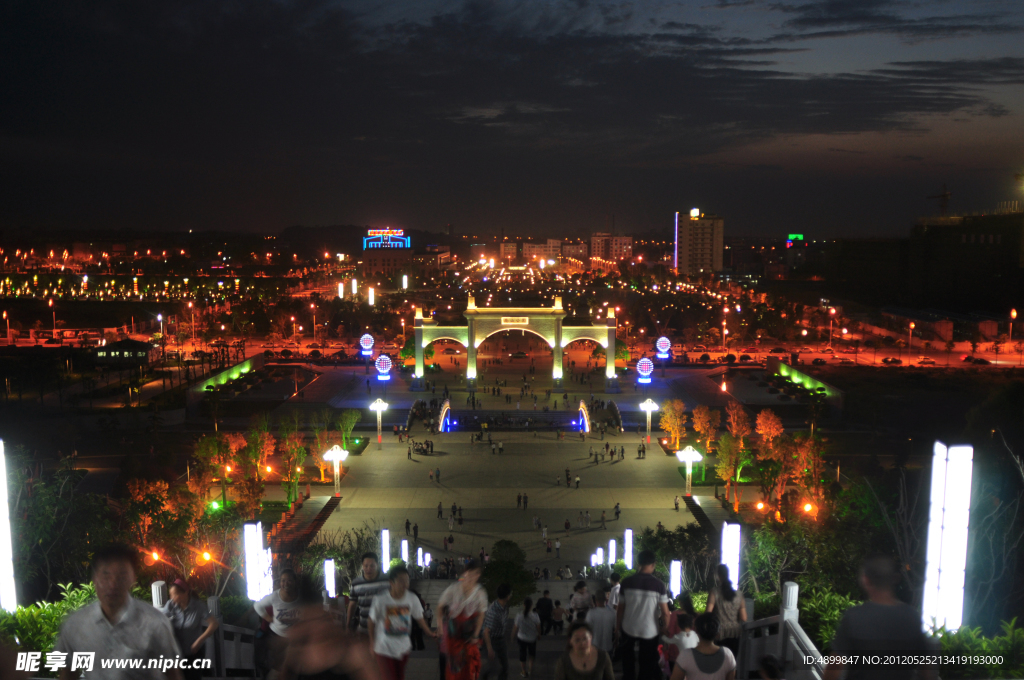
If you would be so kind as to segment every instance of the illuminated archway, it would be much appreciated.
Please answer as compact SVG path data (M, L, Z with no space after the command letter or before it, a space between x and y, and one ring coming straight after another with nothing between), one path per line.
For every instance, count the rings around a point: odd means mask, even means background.
M588 407L585 401L581 399L579 406L579 416L580 430L585 433L589 433L591 431L591 427Z
M520 330L523 334L527 332L540 337L555 353L552 369L555 391L562 391L563 364L560 353L565 345L576 339L587 339L598 343L614 357L615 337L617 321L613 311L609 310L606 318L597 325L563 327L562 322L566 314L562 307L561 298L556 296L551 307L528 308L524 307L499 308L477 307L474 296L470 296L464 314L468 322L463 326L438 326L432 317L424 318L421 307L415 310L414 325L416 354L414 379L411 388L415 390L423 389L424 364L423 349L437 339L451 339L466 347L466 380L470 390L474 389L477 372L477 349L484 340L500 332ZM613 361L606 363L606 392L617 393L619 389Z

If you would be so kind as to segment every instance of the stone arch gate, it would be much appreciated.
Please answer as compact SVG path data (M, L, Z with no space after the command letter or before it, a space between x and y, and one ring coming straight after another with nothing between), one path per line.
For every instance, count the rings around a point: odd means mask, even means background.
M510 307L506 308L477 308L474 297L470 296L464 314L467 320L466 326L438 326L433 319L423 317L421 308L417 307L414 320L415 346L415 371L411 390L423 390L424 350L432 342L444 339L453 340L463 345L467 352L466 370L467 386L471 391L475 390L477 370L476 355L478 346L490 336L502 331L519 330L539 336L554 350L553 374L555 392L563 392L563 362L559 350L575 340L586 339L599 343L606 350L606 393L618 393L620 390L615 372L615 357L617 320L612 308L607 309L607 318L603 323L584 326L562 326L565 315L561 297L556 297L551 308Z

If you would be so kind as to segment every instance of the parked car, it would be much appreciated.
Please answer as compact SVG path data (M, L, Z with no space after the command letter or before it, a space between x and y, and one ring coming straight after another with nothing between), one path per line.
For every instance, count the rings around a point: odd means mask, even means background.
M703 352L707 351L707 350L706 346L702 345L694 345L691 351L696 352Z
M833 348L831 347L826 347L819 350L822 353L826 353L830 354L834 352Z
M752 360L751 356L747 354L742 354L739 358L740 363L741 362L751 362Z
M460 354L460 351L456 349L448 347L443 350L443 354L448 355L456 355Z
M62 339L56 338L51 338L46 339L43 344L50 345L63 345Z
M749 353L753 354L758 352L758 348L756 347L747 347L741 351L745 353Z
M800 353L811 353L814 351L809 347L802 347L797 351Z
M320 349L321 347L320 343L313 342L306 345L307 350L308 349Z
M770 350L770 352L774 354L783 354L788 353L788 350L782 347L776 347Z
M918 362L921 365L935 365L936 363L934 359L927 357L921 357Z
M826 365L827 363L826 359L820 358L816 358L811 361L812 365Z
M887 357L882 360L882 364L893 365L902 365L902 360L898 358Z
M839 360L840 365L855 365L855 361L847 358L843 358Z
M989 360L979 357L975 358L974 357L973 363L976 365L990 365L991 363Z

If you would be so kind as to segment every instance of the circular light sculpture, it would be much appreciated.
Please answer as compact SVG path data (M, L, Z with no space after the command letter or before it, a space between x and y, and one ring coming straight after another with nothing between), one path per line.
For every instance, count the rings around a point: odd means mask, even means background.
M360 337L359 342L361 349L361 354L364 356L371 356L375 341L373 336L369 334L365 334Z
M671 347L671 341L666 337L663 336L658 338L655 344L655 347L657 351L657 357L660 359L669 359L669 351Z
M650 377L654 370L654 363L650 359L645 357L640 359L637 363L636 368L639 375L638 382L646 384L652 382Z
M389 356L385 354L381 354L375 362L375 367L378 372L377 380L382 381L386 381L390 379L389 373L392 367L393 363Z

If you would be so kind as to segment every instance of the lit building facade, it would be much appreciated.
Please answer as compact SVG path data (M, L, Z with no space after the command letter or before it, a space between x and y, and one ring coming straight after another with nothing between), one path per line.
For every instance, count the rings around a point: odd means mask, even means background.
M696 277L721 271L723 267L724 237L724 219L715 215L706 215L695 209L687 213L676 213L675 267L679 275Z

